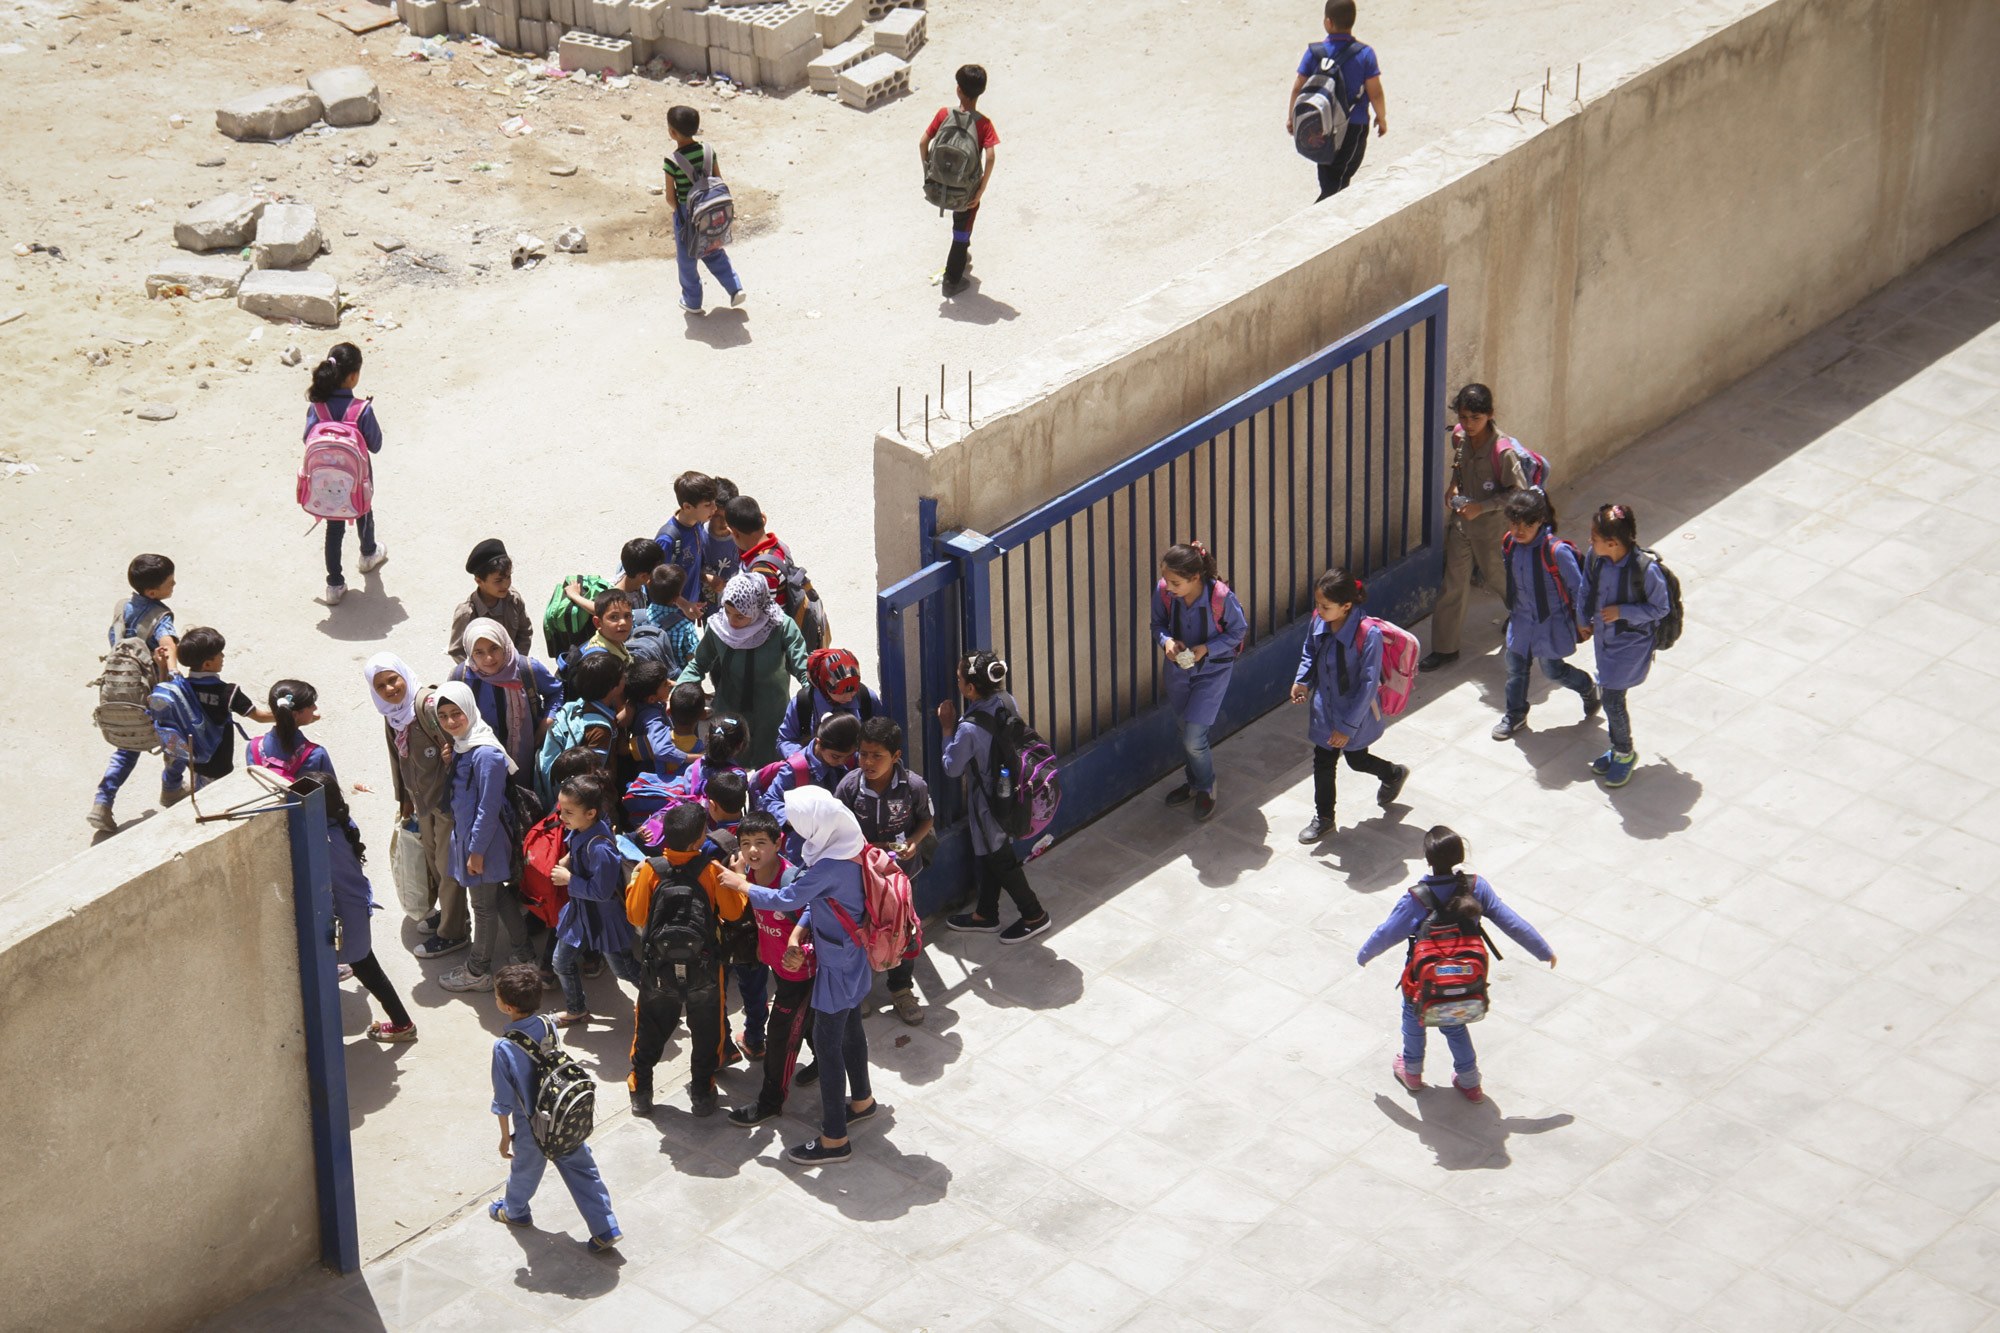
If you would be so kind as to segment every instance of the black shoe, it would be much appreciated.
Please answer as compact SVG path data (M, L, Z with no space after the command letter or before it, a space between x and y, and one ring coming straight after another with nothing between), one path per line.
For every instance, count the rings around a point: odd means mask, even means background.
M797 1069L794 1076L794 1083L801 1086L809 1086L817 1083L820 1074L815 1061Z
M881 1105L878 1099L872 1099L866 1109L858 1111L849 1108L846 1118L849 1125L866 1120L874 1116Z
M720 1060L720 1066L726 1068L739 1062L742 1058L742 1052L736 1044L733 1039L728 1039L725 1044Z
M606 962L601 954L592 954L582 967L581 972L582 977L586 979L594 979L603 975L607 968Z
M1430 672L1455 662L1459 656L1458 652L1444 653L1433 651L1420 660L1418 667L1419 672Z
M1396 765L1394 773L1388 778L1383 780L1378 789L1378 804L1385 808L1394 803L1402 791L1411 771L1408 766Z
M1602 708L1602 695L1594 683L1583 692L1583 720L1588 721L1598 716Z
M953 298L965 290L968 284L966 280L962 278L957 280L945 279L941 285L942 294L947 298ZM845 1160L844 1156L839 1160ZM844 1153L845 1149L839 1150Z
M654 1110L653 1093L651 1088L649 1086L638 1088L628 1088L631 1110L635 1117L650 1117Z
M1216 799L1212 793L1204 792L1195 794L1194 800L1195 806L1194 818L1198 821L1206 821L1212 816L1216 808Z
M699 1117L706 1117L713 1114L716 1108L716 1093L713 1084L704 1089L698 1088L691 1083L687 1088L692 1114Z
M1018 944L1049 929L1052 924L1052 917L1045 909L1039 918L1032 922L1026 919L1019 919L1000 933L1000 942L1004 945Z
M974 911L952 915L948 917L945 924L953 931L971 933L999 933L1002 928L997 918L990 920L978 917Z
M1190 784L1184 783L1167 793L1165 800L1165 804L1171 807L1187 804L1194 796L1193 790Z
M851 1143L831 1148L822 1146L821 1141L816 1138L788 1150L786 1155L789 1160L804 1165L817 1165L846 1163L852 1159Z
M423 920L422 927L429 935L436 935L441 921L441 912L434 912Z
M781 1110L764 1108L760 1103L754 1102L732 1109L726 1118L733 1124L745 1128L750 1128L781 1115Z
M1323 815L1316 814L1313 818L1298 834L1298 841L1303 844L1311 844L1319 842L1332 833L1334 829L1334 818L1331 814Z
M1515 718L1504 714L1491 731L1492 740L1503 741L1510 739L1519 732L1526 729L1526 717Z

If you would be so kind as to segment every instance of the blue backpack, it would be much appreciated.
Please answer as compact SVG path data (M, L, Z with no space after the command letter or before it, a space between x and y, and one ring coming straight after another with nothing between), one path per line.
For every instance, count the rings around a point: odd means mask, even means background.
M202 764L213 758L228 736L227 723L216 723L208 714L186 678L171 675L148 694L147 707L164 748L170 756Z
M1351 40L1339 54L1330 39L1318 46L1317 68L1307 78L1292 106L1294 146L1301 155L1318 164L1333 162L1352 134L1368 132L1365 124L1355 126L1348 118L1363 94L1365 81L1350 77L1349 64L1362 52L1371 49L1358 40Z

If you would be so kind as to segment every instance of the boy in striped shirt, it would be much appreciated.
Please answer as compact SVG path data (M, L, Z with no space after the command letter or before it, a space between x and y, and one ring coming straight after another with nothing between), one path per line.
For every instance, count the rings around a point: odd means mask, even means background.
M710 174L712 155L707 146L693 139L699 128L699 112L693 107L682 105L670 109L667 124L676 149L663 162L667 185L674 198L674 236L681 288L681 309L693 314L704 314L702 289L696 258L685 235L688 224L687 207L694 181ZM742 308L748 299L724 249L719 249L698 257L729 296L732 308Z

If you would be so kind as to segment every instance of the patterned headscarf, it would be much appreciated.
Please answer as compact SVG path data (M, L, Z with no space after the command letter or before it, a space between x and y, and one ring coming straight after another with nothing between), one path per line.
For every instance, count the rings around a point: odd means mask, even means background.
M768 583L761 575L748 571L741 571L729 580L722 595L722 607L709 617L708 628L730 648L749 651L761 646L782 620L782 612L776 605ZM752 623L740 629L730 622L727 609L732 607L740 614L752 617Z

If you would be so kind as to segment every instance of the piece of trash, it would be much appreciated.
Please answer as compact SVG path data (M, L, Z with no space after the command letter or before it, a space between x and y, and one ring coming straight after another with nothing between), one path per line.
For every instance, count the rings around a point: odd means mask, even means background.
M810 319L818 319L822 317L821 312L815 311L806 311L806 317Z
M554 239L554 247L559 253L583 253L588 251L587 235L582 228L570 224L557 233Z
M302 352L296 345L286 347L280 354L280 362L288 367L300 365L302 359Z
M259 326L251 331L246 337L246 341L251 342L259 341L263 337L265 330L263 326Z
M511 257L512 267L518 270L533 267L547 256L547 242L531 234L523 232L516 235Z
M4 465L4 475L10 478L16 476L37 474L40 470L36 465L26 462L11 462Z
M175 129L180 129L185 127L188 123L188 119L185 115L178 113L173 113L168 118L168 122L171 127Z
M900 1035L895 1038L894 1045L899 1048L903 1047L908 1045L911 1039L907 1034Z
M97 338L105 338L130 346L144 346L149 344L151 340L142 336L123 334L101 328L91 330L91 336Z
M516 115L501 123L499 129L508 137L518 137L531 133L533 126L522 116Z
M24 317L26 313L25 309L15 308L0 315L0 326L12 323Z

